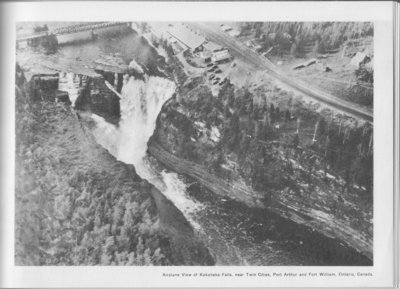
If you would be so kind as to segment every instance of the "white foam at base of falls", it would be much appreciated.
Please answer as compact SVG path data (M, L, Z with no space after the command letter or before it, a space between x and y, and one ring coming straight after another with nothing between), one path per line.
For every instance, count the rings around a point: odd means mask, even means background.
M152 135L155 129L157 117L161 110L163 104L172 96L175 91L176 87L174 83L164 78L158 77L146 77L144 81L125 76L124 83L121 94L121 120L118 127L105 121L102 117L93 114L92 117L96 124L93 133L98 143L106 149L119 160L125 163L134 165L139 176L147 180L163 193L166 197L172 201L175 205L193 225L197 230L199 227L192 217L194 212L198 210L200 206L186 195L186 184L180 180L178 174L164 171L160 172L149 162L147 155L147 142Z

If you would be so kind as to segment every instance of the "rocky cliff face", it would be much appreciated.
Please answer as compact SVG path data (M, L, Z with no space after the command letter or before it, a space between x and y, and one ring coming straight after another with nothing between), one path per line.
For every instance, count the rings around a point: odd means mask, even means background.
M96 143L89 130L84 115L79 115L67 104L32 99L32 91L24 79L22 70L17 68L16 105L16 242L15 261L17 265L211 265L215 262L207 250L196 238L191 227L180 211L155 188L137 175L133 166L118 161L105 150Z
M113 123L117 124L121 115L120 108L119 97L116 92L112 91L106 84L104 77L101 76L97 77L93 77L87 78L87 82L82 85L80 93L75 103L75 108L79 110L88 111L99 115L105 118L109 121Z
M206 86L198 85L182 90L179 101L175 99L166 104L160 114L155 132L149 144L149 152L161 162L175 171L190 176L212 191L243 203L250 207L264 208L286 219L320 233L328 238L343 242L368 258L367 264L372 261L372 199L368 190L372 156L369 152L371 148L370 137L371 131L368 125L353 124L348 120L337 125L334 120L324 117L318 112L295 100L284 92L272 89L274 96L270 98L260 98L245 90L235 90L228 82L218 97L213 97ZM311 136L307 137L297 132L301 120ZM289 110L293 101L296 118ZM272 100L278 96L279 102ZM358 162L358 167L350 165Z

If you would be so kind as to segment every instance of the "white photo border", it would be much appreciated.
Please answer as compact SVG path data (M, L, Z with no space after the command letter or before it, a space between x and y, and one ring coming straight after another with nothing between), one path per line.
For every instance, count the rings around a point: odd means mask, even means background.
M74 2L10 2L1 4L2 14L2 30L6 32L2 35L1 98L1 133L2 162L1 173L1 205L0 209L1 235L0 285L6 287L34 287L38 288L53 287L230 287L374 287L380 286L393 287L393 272L393 141L393 7L391 2L324 2L194 2L131 2L127 1L115 2ZM14 125L15 97L14 88L15 78L15 23L21 21L117 21L318 21L370 21L374 23L374 156L374 265L363 267L313 267L257 266L241 267L237 266L221 267L132 267L88 266L67 267L63 266L46 267L14 266L14 171L15 129ZM370 277L344 277L286 278L246 277L241 278L207 277L194 277L186 278L162 277L162 273L228 273L317 272L370 272L374 275Z

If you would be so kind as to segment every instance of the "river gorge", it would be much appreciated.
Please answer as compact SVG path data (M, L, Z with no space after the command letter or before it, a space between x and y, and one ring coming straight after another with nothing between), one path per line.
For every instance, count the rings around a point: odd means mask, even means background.
M218 265L339 265L347 259L355 260L358 254L351 249L314 231L290 222L263 208L258 208L232 199L229 194L218 195L202 185L202 179L195 178L189 166L184 166L185 161L177 159L171 163L163 161L169 154L154 143L149 141L155 131L158 118L164 104L174 96L176 88L174 83L162 77L145 76L142 81L126 75L120 96L121 112L121 119L118 126L109 123L103 118L93 114L92 117L96 124L92 132L98 142L120 161L134 165L140 177L147 180L163 193L183 214L212 253ZM210 181L213 186L218 186L218 178ZM368 261L359 255L360 264ZM322 241L327 245L318 248ZM199 172L204 177L208 172Z
M342 201L344 209L340 207L335 211L325 209L318 199L317 189L328 184L335 190L339 187L340 178L328 180L326 170L324 183L315 176L314 186L286 184L285 180L290 180L286 165L291 162L292 182L304 183L303 168L295 159L301 155L295 149L285 150L281 147L263 148L263 155L274 155L263 162L265 183L255 181L250 174L256 170L252 167L248 168L235 158L234 149L230 150L226 148L228 140L222 136L225 128L231 128L230 117L210 114L203 119L195 113L203 109L202 91L195 97L196 89L204 87L202 83L196 83L196 79L182 82L176 80L168 70L168 65L146 39L135 33L123 37L119 43L102 39L92 43L78 44L64 48L63 53L67 55L79 54L83 58L92 58L87 51L95 51L96 56L110 54L117 55L124 61L123 70L109 69L105 66L93 70L98 76L84 76L77 72L60 71L58 89L67 92L72 105L71 112L76 113L78 123L93 136L95 141L118 161L134 168L135 174L149 184L144 190L148 190L159 214L159 221L169 228L168 233L177 251L180 243L190 240L196 245L186 247L184 256L176 262L190 265L275 266L293 266L372 265L371 229L363 223L359 232L354 224L349 224L335 216L357 214L354 209L347 211L346 202ZM214 154L223 160L214 167L211 158ZM240 169L227 169L231 175L226 177L223 169L229 165L236 166ZM243 158L248 158L254 148L249 147ZM195 248L196 253L186 253ZM219 119L215 123L207 119ZM243 143L239 137L235 142ZM338 201L335 193L335 207ZM255 134L260 130L256 125ZM226 115L231 114L228 107ZM244 122L240 119L238 127ZM196 261L190 262L192 256Z

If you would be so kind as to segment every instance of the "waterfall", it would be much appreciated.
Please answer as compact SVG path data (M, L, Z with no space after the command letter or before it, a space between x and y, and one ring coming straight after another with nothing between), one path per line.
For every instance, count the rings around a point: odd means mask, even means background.
M177 206L196 228L198 226L192 218L193 214L200 206L186 195L186 184L180 180L178 174L164 171L160 172L149 161L147 157L147 142L152 135L155 129L157 117L165 101L169 99L175 91L176 87L174 83L164 78L158 77L145 77L144 81L125 76L124 83L121 93L121 120L118 128L107 122L101 117L96 115L91 115L96 124L93 133L98 143L106 149L119 160L125 163L134 165L137 173L140 177L149 181Z

